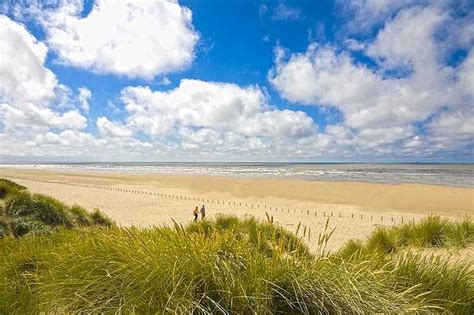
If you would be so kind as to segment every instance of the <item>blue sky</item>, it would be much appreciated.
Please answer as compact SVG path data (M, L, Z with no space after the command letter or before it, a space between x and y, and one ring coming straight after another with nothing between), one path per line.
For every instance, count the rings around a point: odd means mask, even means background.
M4 2L2 9L2 49L0 127L1 155L5 160L28 159L80 161L95 160L156 161L417 161L473 161L474 22L472 1L355 1L172 1L158 0L140 2L116 1L95 1Z

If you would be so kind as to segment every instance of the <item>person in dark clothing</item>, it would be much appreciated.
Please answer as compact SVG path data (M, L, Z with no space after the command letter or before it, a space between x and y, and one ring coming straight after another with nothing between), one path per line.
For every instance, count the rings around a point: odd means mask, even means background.
M203 221L206 215L206 212L205 207L203 204L201 209L200 210L201 214L201 218Z

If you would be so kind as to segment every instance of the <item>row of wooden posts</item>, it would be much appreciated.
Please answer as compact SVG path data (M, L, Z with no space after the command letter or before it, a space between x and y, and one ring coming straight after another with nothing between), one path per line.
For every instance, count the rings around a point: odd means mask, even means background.
M84 184L67 183L70 185L78 186L88 188L94 188L111 191L139 194L184 200L188 200L199 201L207 203L226 205L226 201L213 200L197 197L192 197L180 195L158 193L156 192L143 191L135 189L114 188L105 186ZM364 216L363 214L355 215L351 212L351 218L356 219L360 217L361 220L370 218L371 221L376 220L380 218L380 223L385 221L393 223L396 221L393 216L385 217L383 215L375 216L373 214ZM253 203L241 202L236 203L235 201L231 202L227 200L227 205L242 206L255 208ZM262 209L267 209L271 211L284 212L285 208L281 208L264 205L262 205ZM306 213L308 215L318 216L318 211L305 210L307 211L300 210L300 214ZM323 211L322 214L323 217L334 217L334 211L327 212ZM400 223L406 223L404 217L400 217ZM341 212L338 212L338 217L341 218L343 217ZM260 204L256 204L256 208L260 209ZM286 208L286 212L290 214L290 209ZM410 221L414 223L416 219L412 218ZM293 213L297 213L295 209L293 209ZM468 215L469 219L472 216ZM320 211L319 215L321 215Z
M207 203L227 205L241 206L260 209L260 208L278 212L285 212L289 213L291 212L289 208L267 206L266 204L261 205L252 203L231 201L222 201L196 197L191 197L187 196L145 191L133 189L116 188L98 185L83 184L67 183L70 185L78 186L86 188L93 188L111 191L139 194L168 198L184 200L190 200L203 202ZM388 217L382 215L378 216L363 214L356 215L351 212L351 219L370 219L371 221L380 219L381 222L387 221L388 222L394 223L396 219L392 216ZM306 211L300 209L300 214L312 215L315 216L322 215L322 217L336 217L334 211L324 211L322 212L306 210ZM339 211L337 217L341 218L344 216ZM400 222L404 223L405 221L404 217L400 217ZM294 209L292 209L294 214L298 212ZM415 222L414 217L410 221Z

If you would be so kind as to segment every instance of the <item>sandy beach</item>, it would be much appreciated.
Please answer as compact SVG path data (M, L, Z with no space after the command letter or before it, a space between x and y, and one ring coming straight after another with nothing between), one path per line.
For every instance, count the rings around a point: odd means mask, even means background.
M0 168L0 177L12 179L28 187L31 191L50 195L70 204L78 203L88 209L99 208L121 225L148 226L170 224L173 220L185 224L192 220L192 210L194 206L206 205L208 216L211 217L219 213L232 214L239 216L251 215L264 220L267 214L282 226L294 231L301 222L300 232L306 230L310 246L314 248L317 242L317 235L321 232L326 221L330 216L330 225L335 231L329 243L329 248L336 249L349 239L363 239L378 225L390 225L419 219L430 214L435 214L457 219L474 213L474 189L470 188L415 184L399 184L395 185L351 182L331 182L254 178L240 178L196 176L141 175L133 174L23 169Z

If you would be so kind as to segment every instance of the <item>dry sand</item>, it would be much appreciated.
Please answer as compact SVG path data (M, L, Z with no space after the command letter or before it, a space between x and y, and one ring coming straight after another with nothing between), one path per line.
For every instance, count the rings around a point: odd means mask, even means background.
M32 191L50 195L70 204L77 203L89 209L100 208L119 224L145 226L170 224L172 219L185 224L192 220L192 209L196 206L206 205L208 216L211 217L218 213L233 214L239 216L252 215L261 219L266 219L266 213L281 225L295 231L300 222L302 232L306 227L306 236L311 231L309 245L314 248L317 242L317 236L321 231L328 217L332 215L330 225L335 231L328 245L333 249L340 247L347 240L356 238L363 239L378 225L390 225L411 220L416 221L425 216L435 214L457 219L474 213L474 189L468 188L415 184L398 184L394 185L367 183L343 182L322 182L295 180L252 178L229 178L205 176L182 176L148 175L69 171L0 168L0 177L10 178L26 186Z

